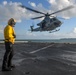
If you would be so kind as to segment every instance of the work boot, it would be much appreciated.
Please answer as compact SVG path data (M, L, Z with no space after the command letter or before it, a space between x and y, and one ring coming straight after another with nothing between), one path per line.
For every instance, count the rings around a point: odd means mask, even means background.
M12 71L12 68L3 68L2 71Z
M15 65L13 63L12 65L8 65L9 68L15 68Z
M15 68L15 65L11 65L11 68Z

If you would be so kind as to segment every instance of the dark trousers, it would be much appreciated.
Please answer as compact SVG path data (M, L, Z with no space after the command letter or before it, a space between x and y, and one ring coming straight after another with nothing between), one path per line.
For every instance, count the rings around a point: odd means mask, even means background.
M4 69L10 67L12 64L13 50L13 44L9 42L5 42L5 49L6 49L3 59L2 69Z

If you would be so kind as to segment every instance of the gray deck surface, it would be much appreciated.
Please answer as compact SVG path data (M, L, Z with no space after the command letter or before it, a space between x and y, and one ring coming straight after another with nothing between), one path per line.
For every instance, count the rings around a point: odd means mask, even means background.
M0 70L0 75L76 75L76 44L71 44L55 43L16 43L14 46L15 56L14 54L13 62L16 66L16 68L11 71L7 72L1 72ZM0 68L1 70L1 66L3 57L5 51L4 46L4 44L0 44Z

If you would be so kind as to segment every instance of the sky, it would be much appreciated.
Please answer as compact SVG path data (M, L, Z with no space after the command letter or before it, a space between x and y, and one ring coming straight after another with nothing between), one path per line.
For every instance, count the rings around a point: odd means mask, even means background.
M15 39L54 39L69 38L76 38L76 0L0 0L0 39L3 39L4 37L3 32L4 28L7 24L7 23L10 18L14 18L17 22L14 28L16 33L16 37L18 37ZM42 16L42 15L28 10L20 7L17 5L24 5L30 8L38 10L45 13L51 13L56 11L67 7L68 6L73 5L74 7L74 8L55 14L55 16L57 16L59 20L63 23L60 28L60 31L52 33L46 32L48 31L44 32L32 32L30 31L30 27L33 23L35 28L39 26L36 25L44 18L41 19L33 20L30 19L34 17ZM60 19L60 18L64 18L65 19Z

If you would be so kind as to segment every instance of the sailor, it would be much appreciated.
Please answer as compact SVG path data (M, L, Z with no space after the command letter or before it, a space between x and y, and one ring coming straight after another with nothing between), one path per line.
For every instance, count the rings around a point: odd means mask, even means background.
M13 67L14 68L16 66L12 64L13 50L13 46L16 36L13 26L14 27L16 23L16 22L17 21L12 18L8 20L8 25L4 28L4 32L5 44L5 50L6 50L3 58L2 69L2 71L11 71Z

